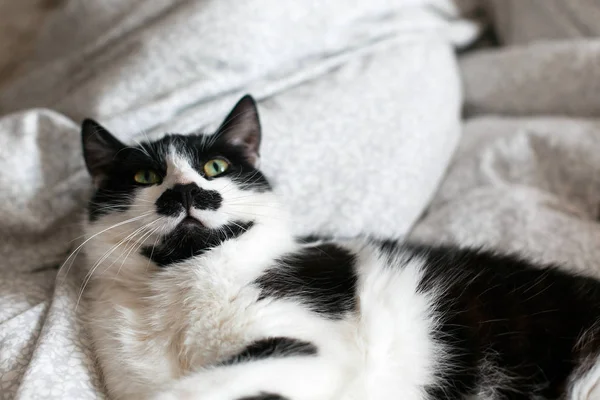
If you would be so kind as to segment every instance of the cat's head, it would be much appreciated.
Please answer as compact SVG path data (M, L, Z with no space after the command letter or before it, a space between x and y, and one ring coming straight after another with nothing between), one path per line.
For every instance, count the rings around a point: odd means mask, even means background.
M160 265L166 265L203 252L225 241L239 236L258 224L265 223L277 209L270 184L258 168L261 131L255 102L249 95L239 101L214 134L168 135L159 140L128 145L122 143L96 122L87 119L82 126L82 139L85 162L95 184L96 191L89 205L88 236L99 233L112 244L122 242L139 243L139 250Z

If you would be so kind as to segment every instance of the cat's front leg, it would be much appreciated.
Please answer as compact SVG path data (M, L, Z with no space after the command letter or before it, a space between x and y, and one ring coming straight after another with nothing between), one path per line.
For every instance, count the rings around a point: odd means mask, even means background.
M330 400L337 399L345 378L342 370L337 363L327 360L322 357L289 357L287 358L269 358L263 360L227 366L221 366L196 372L175 382L171 387L153 397L153 400Z

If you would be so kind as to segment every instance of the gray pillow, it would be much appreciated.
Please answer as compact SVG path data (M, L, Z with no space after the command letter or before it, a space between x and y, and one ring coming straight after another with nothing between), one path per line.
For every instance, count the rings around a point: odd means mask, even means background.
M0 107L4 112L39 106L55 109L78 123L84 117L96 118L124 140L144 130L151 134L194 131L214 125L243 93L250 92L259 100L264 127L264 168L291 206L299 232L316 231L349 235L365 232L389 235L404 235L427 204L441 177L459 137L460 89L452 42L466 42L475 32L463 23L446 0L413 0L396 5L386 0L364 1L271 0L179 2L108 1L104 2L69 1L49 19L40 41L31 71L0 93ZM65 27L79 32L70 36Z

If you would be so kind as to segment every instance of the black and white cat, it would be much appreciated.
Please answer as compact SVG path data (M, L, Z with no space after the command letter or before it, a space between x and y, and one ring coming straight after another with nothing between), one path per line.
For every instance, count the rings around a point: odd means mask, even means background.
M90 282L87 295L89 325L108 391L114 399L278 400L420 400L473 398L488 399L600 399L600 282L563 272L551 266L533 266L517 258L475 250L396 243L365 238L346 241L302 241L294 237L282 205L259 169L260 125L254 101L249 95L241 99L214 135L168 135L157 141L126 147L94 121L86 120L81 130L86 163L97 189L90 204L85 230Z

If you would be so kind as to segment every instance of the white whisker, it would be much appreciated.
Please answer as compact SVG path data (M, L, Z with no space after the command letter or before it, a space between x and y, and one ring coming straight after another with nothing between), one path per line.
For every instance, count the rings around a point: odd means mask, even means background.
M59 269L59 273L60 273L68 261L73 258L73 259L66 271L64 275L63 280L60 284L64 284L64 281L74 261L73 256L78 253L81 248L91 240L101 234L117 227L124 225L128 223L134 222L145 217L151 213L147 213L139 216L128 219L111 226L93 235L86 240L73 251L65 260Z

